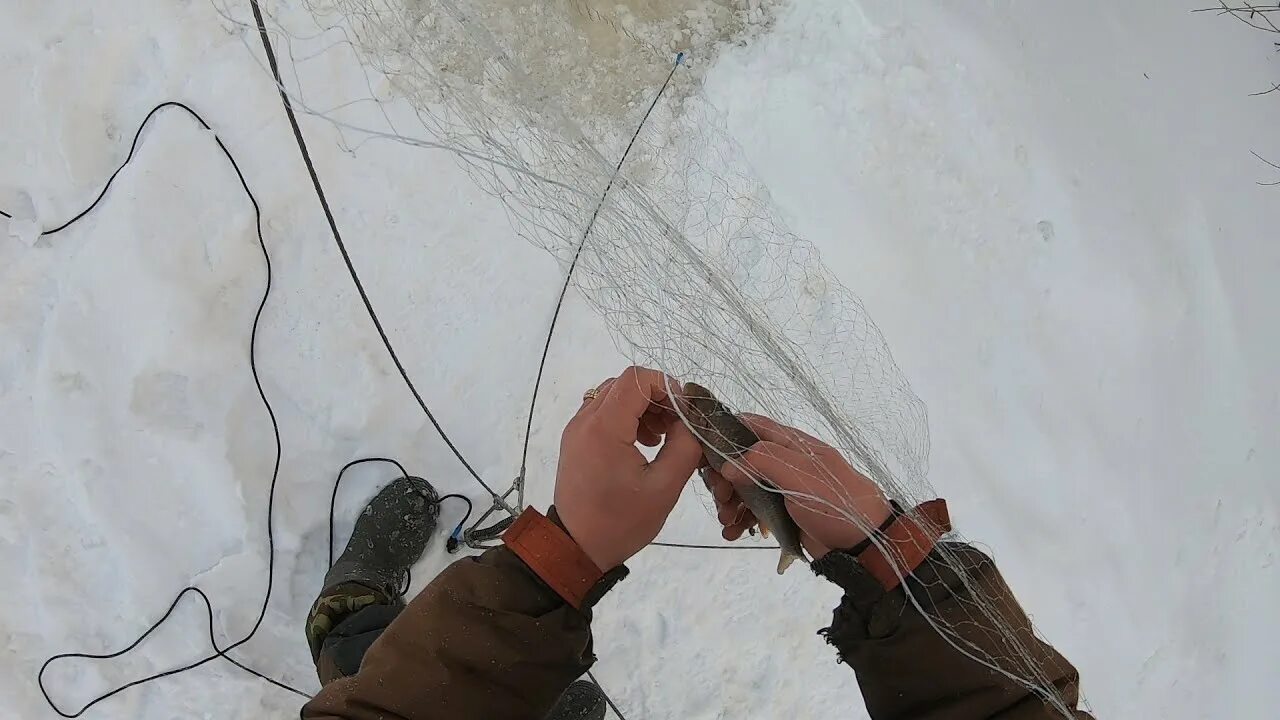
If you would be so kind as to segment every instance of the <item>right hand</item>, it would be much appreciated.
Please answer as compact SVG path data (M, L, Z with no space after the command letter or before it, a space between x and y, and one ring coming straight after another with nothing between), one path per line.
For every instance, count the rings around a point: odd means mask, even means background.
M761 439L736 463L725 463L719 472L708 470L704 478L715 499L725 540L735 540L759 522L741 502L735 487L754 482L747 471L754 472L780 489L810 495L816 500L787 496L785 500L788 512L802 531L802 542L815 560L833 549L850 549L868 536L866 530L878 527L893 513L889 501L875 483L852 467L835 448L799 430L778 423L764 416L744 414L739 417ZM845 514L859 520L853 523Z
M596 397L585 402L563 432L553 501L566 530L602 572L617 567L654 540L665 523L688 480L705 461L698 440L673 411L681 384L657 370L633 367L599 385ZM636 445L661 446L655 458L649 462Z

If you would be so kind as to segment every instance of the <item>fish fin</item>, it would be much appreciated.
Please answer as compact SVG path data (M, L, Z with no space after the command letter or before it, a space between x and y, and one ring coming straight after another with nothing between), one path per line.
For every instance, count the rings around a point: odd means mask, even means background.
M770 537L770 532L767 526L762 522L758 521L758 525L761 535L766 539Z

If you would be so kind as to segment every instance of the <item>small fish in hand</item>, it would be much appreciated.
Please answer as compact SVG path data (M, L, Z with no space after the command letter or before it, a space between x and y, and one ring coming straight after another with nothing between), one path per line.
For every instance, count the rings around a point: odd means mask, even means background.
M686 383L683 387L684 406L690 426L703 448L705 457L714 469L718 470L727 462L743 456L760 438L707 389L694 383ZM782 574L797 559L807 563L800 541L801 531L787 511L784 496L775 489L769 489L767 481L757 477L755 483L735 487L736 492L758 521L762 532L766 537L771 530L781 546L781 555L777 568L778 574Z

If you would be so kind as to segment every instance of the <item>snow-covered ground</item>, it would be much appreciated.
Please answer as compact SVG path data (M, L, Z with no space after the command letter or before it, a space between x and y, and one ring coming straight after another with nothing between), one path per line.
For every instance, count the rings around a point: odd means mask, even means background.
M862 297L930 414L931 478L967 536L986 543L1044 634L1081 667L1085 692L1102 718L1271 718L1280 698L1271 674L1279 665L1280 429L1278 189L1254 184L1279 178L1249 154L1276 155L1277 100L1248 97L1280 76L1267 36L1166 0L1073 3L804 1L786 8L766 36L726 50L706 73L706 90L793 229L821 247L828 266ZM159 118L103 206L66 235L34 244L0 231L0 572L10 592L0 620L0 717L51 718L34 680L42 660L57 651L116 651L157 618L183 584L197 583L213 600L219 637L239 638L253 622L265 586L265 499L274 446L246 366L246 332L264 280L251 209L209 137L176 113ZM337 468L358 455L391 454L444 489L478 495L407 393L357 302L256 49L202 0L97 5L53 0L8 4L0 30L0 208L34 214L48 227L83 207L122 158L138 121L158 101L181 98L203 113L236 155L262 205L277 281L261 327L260 371L279 418L284 450L276 512L277 583L263 630L237 655L258 669L307 689L316 686L299 627L322 574L328 491ZM514 238L499 203L477 189L445 153L374 142L345 154L331 124L302 120L352 255L405 363L452 436L484 476L503 483L517 468L527 395L562 271L550 256ZM652 548L597 613L598 677L631 718L856 717L863 711L853 679L813 631L826 623L836 593L802 572L774 577L770 553L714 553ZM559 430L584 388L627 363L598 319L572 295L551 358L530 455L533 502L548 501ZM91 711L91 718L295 717L298 700L221 662L126 693ZM190 601L161 632L120 662L64 662L48 674L57 703L70 709L117 683L199 657L205 648L202 608ZM715 541L716 529L692 491L663 534L669 540ZM311 80L367 95L363 73L347 59L303 64ZM339 506L352 511L388 471L357 469ZM415 574L419 586L448 560L436 544Z

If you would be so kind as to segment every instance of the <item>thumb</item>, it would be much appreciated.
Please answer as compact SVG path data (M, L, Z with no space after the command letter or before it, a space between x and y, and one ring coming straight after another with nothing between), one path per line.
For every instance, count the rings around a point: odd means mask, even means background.
M646 468L646 475L654 477L666 487L680 489L684 484L703 463L703 450L697 439L682 422L674 422L668 431L664 443L654 459Z

